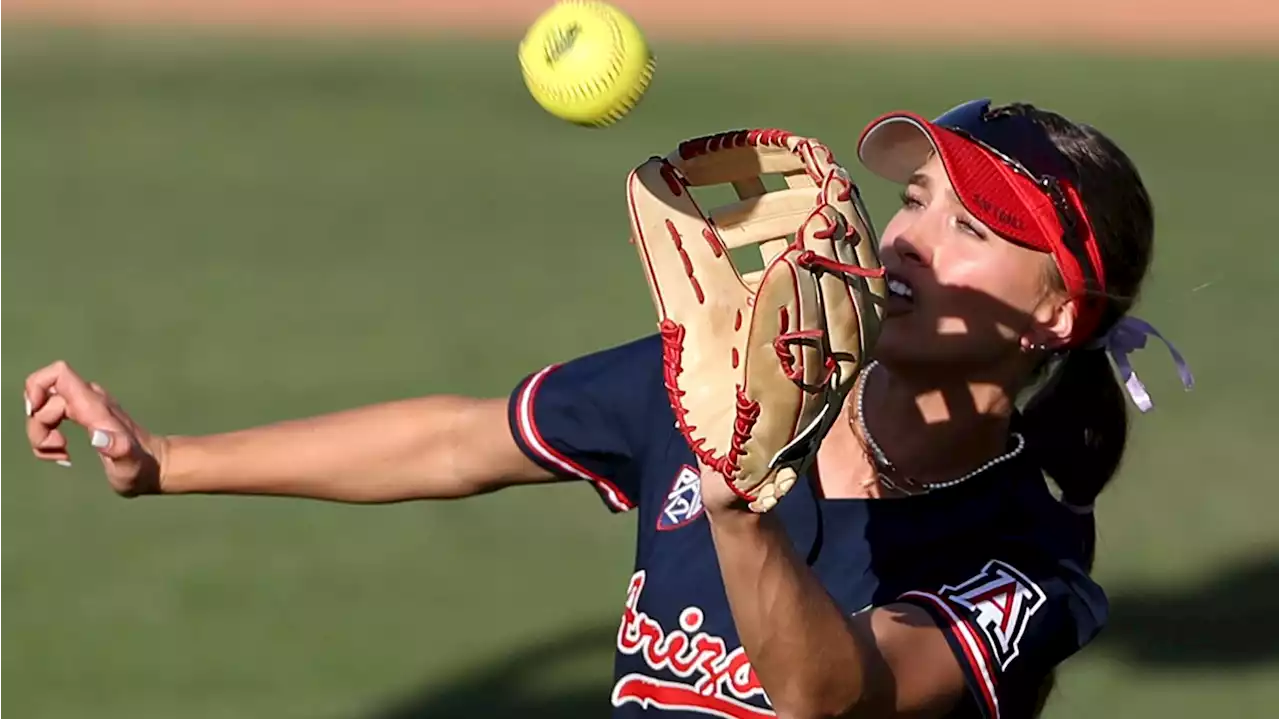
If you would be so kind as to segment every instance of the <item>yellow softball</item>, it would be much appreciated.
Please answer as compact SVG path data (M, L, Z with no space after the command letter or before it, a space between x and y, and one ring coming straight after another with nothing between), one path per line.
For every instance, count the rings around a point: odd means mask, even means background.
M614 6L597 0L560 0L536 19L519 45L519 58L526 87L539 105L553 115L576 124L599 127L611 125L632 110L649 87L654 65L654 59L643 34L631 18Z

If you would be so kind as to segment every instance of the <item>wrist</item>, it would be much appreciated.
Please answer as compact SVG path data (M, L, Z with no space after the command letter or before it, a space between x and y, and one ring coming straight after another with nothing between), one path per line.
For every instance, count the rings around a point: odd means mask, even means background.
M150 452L157 464L155 486L150 494L163 495L182 494L182 485L180 468L175 469L175 458L180 454L178 450L184 438L177 436L160 435L152 437Z
M743 501L740 506L722 506L714 508L708 506L706 510L708 521L713 530L718 529L731 532L742 531L750 531L759 529L768 515L752 512Z

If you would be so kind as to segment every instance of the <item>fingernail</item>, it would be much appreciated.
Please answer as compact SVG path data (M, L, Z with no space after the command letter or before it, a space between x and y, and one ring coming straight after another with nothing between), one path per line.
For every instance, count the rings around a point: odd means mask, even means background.
M93 447L101 449L107 447L110 443L110 438L108 434L101 430L94 430L91 437L91 444Z
M68 460L59 460L55 463L60 466L69 468L72 467L72 463Z
M25 409L25 413L27 417L31 417L33 413L32 403L30 399L24 395Z

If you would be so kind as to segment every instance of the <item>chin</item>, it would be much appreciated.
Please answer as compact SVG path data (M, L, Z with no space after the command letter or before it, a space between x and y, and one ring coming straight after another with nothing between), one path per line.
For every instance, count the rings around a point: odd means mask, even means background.
M937 364L940 360L934 355L936 348L932 346L937 336L927 337L923 333L912 331L910 319L905 317L892 317L885 320L871 353L871 357L887 367L892 368L923 367Z
M914 317L907 315L885 319L870 356L895 373L926 374L936 379L949 375L967 375L975 369L998 362L994 348L981 346L962 335L941 336L936 331L936 323L913 322Z

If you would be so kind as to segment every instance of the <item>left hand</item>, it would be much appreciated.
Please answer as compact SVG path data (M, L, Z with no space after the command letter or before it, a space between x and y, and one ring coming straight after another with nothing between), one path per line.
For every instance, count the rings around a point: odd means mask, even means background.
M770 511L797 483L796 470L810 460L836 409L853 387L866 350L865 342L874 337L887 287L876 238L853 180L823 143L778 129L726 132L685 141L667 158L656 156L636 167L627 180L632 241L643 263L663 342L663 378L677 429L699 457L724 470L732 480L701 467L704 508L743 516ZM788 189L763 194L778 210L750 212L729 204L707 213L691 195L694 187L734 184L743 202L758 195L765 176L786 175ZM757 246L765 268L759 273L740 274L728 248ZM793 198L812 192L811 201L796 203ZM754 499L742 502L735 490Z

